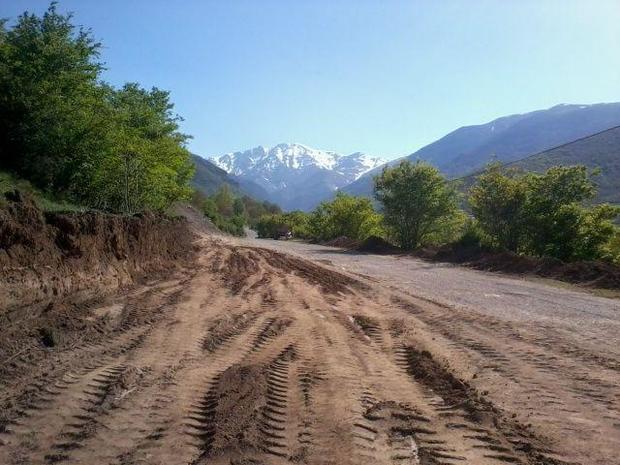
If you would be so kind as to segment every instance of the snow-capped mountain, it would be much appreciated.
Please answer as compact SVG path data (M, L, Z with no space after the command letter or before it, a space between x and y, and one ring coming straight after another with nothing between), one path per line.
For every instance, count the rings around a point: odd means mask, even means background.
M321 201L331 196L334 191L354 181L370 170L385 163L383 159L358 152L348 155L342 155L335 152L318 150L299 144L280 144L270 148L261 146L241 152L228 153L211 159L216 165L230 174L253 181L263 187L271 196L270 200L275 201L288 210L298 209L309 210L313 208Z

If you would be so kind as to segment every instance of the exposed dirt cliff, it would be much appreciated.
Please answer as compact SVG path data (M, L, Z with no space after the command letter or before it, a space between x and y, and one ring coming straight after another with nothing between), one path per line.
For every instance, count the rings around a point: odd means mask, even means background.
M10 309L87 290L89 294L102 292L130 284L141 277L170 269L191 259L194 252L192 244L193 236L185 219L149 214L126 216L106 214L98 212L76 213L54 213L42 212L29 196L16 191L6 195L7 205L0 210L0 314Z

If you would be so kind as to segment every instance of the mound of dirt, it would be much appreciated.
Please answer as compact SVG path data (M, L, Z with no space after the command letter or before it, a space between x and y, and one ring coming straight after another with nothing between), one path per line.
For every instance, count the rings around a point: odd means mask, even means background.
M133 283L137 278L156 272L173 269L176 265L190 260L194 253L193 236L185 219L152 214L125 216L106 214L98 212L74 213L43 213L30 197L17 191L6 194L7 206L0 210L0 314L7 310L46 300L58 300L60 296L87 289L90 295Z
M190 227L196 231L211 234L227 235L218 229L208 217L191 205L184 203L175 203L169 211L172 215L186 218Z
M388 242L384 239L380 237L376 236L370 236L360 244L357 248L358 251L377 254L384 254L397 253L401 252L401 249Z
M329 294L350 293L352 288L366 289L366 286L360 282L346 275L318 266L312 262L288 255L266 249L256 249L262 256L270 266L289 273L293 273L303 278L312 284L320 287L322 291Z
M209 457L228 453L234 455L249 450L260 448L260 411L266 407L267 387L267 374L263 367L252 365L233 365L223 372L213 387L207 394L204 401L205 408L203 414L208 421L205 432L210 433L204 447L204 456Z
M340 236L333 239L322 243L322 245L343 248L348 249L352 249L356 248L360 246L360 241L355 239L348 238L347 236Z
M438 249L427 249L415 253L418 257L434 261L441 261L462 264L479 270L503 272L512 274L531 275L555 279L576 284L581 284L591 287L616 290L620 289L620 267L612 264L599 261L580 261L567 263L557 259L546 257L542 258L518 255L510 252L495 252L476 248L452 246Z

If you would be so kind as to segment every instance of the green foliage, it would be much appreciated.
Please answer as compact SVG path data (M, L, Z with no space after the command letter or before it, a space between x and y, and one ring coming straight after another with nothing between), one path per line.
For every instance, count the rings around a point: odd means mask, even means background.
M28 181L16 177L8 173L0 171L0 207L5 206L5 199L4 194L11 191L18 190L27 193L32 196L37 205L44 211L51 212L80 212L85 210L84 208L67 201L66 199L42 191L36 188Z
M228 184L223 184L217 192L211 196L206 196L195 191L193 194L193 203L205 213L220 230L237 236L241 236L245 235L244 226L248 225L251 227L256 228L260 218L269 214L280 214L281 210L277 205L266 202L260 202L255 200L248 196L236 197Z
M260 218L255 227L257 233L259 238L270 238L277 239L282 234L284 234L292 230L284 214L265 214Z
M223 184L221 188L217 191L213 197L213 200L219 214L226 217L232 217L234 212L233 213L233 208L234 198L232 192L230 188L227 184Z
M99 60L101 45L94 40L90 31L73 26L71 15L60 15L53 3L42 17L24 12L9 31L3 22L0 26L0 167L30 181L37 187L88 205L112 211L133 212L147 208L162 210L176 200L189 197L190 191L188 185L192 172L189 153L185 148L186 136L178 132L179 117L173 114L168 93L155 88L149 91L142 89L136 84L127 84L118 90L101 82L102 64Z
M486 171L477 178L477 182L470 190L469 202L472 212L477 219L481 228L492 240L497 247L512 251L517 252L520 244L520 240L523 234L524 225L522 216L526 193L526 187L522 180L516 177L517 173L513 171L504 171L499 163L490 164Z
M109 89L108 97L111 109L112 130L108 135L110 142L107 152L94 155L79 171L85 175L80 190L88 194L83 198L87 203L108 210L131 212L147 209L165 210L173 201L189 198L191 191L188 185L194 170L189 153L184 146L188 137L178 132L179 117L173 115L168 93L155 88L149 91L143 89L133 82L116 91Z
M603 256L606 260L616 264L620 266L620 227L615 227L614 231L609 240L603 248Z
M293 237L305 239L311 238L309 228L309 215L301 211L295 211L287 213L265 214L258 221L255 228L260 238L276 238L291 231Z
M382 218L374 209L370 199L351 196L339 191L334 200L321 203L310 215L309 224L309 233L315 240L324 241L343 236L353 239L365 240L370 234L383 235Z
M400 246L406 249L412 249L441 240L442 236L449 236L445 230L456 221L458 197L455 190L435 168L425 163L419 162L414 164L404 160L397 166L393 168L386 168L380 175L375 178L375 197L382 204L385 224Z
M259 221L264 215L277 214L283 213L281 209L278 205L265 201L260 202L246 195L240 198L243 203L245 213L244 214L249 226L255 229Z
M474 214L481 228L495 246L518 252L541 256L550 256L563 260L596 259L604 256L604 249L614 232L612 221L620 213L620 209L605 204L589 207L585 203L596 195L596 187L591 176L583 166L565 167L553 167L542 174L506 172L497 165L491 165L478 179L477 184L470 190L470 203Z

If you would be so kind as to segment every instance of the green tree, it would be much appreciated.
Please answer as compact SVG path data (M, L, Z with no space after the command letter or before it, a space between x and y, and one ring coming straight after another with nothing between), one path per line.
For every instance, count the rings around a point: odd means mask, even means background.
M129 83L119 90L108 90L108 98L112 113L113 129L109 135L110 143L107 151L93 154L81 170L83 181L80 190L87 193L84 200L101 208L129 213L146 209L165 210L173 201L189 198L191 191L189 184L193 171L190 155L185 146L188 137L178 131L179 117L172 112L173 106L169 100L169 93L155 88L147 91L134 83Z
M233 203L233 207L232 209L235 216L245 217L246 213L245 205L242 199L238 197L234 199Z
M523 210L525 205L527 189L525 184L515 171L504 171L499 163L493 163L477 178L477 182L470 190L469 203L482 231L491 238L495 246L516 252L522 244L524 228Z
M602 252L602 248L614 232L612 221L619 213L620 209L607 205L599 205L595 207L587 207L586 203L596 196L596 186L591 175L584 166L556 167L551 168L542 174L529 173L523 179L527 187L527 196L524 208L524 221L526 232L527 252L540 256L547 255L563 260L590 259L598 258Z
M0 162L3 167L17 173L42 188L58 191L71 188L75 171L89 154L101 152L107 142L108 113L105 101L106 89L97 84L104 66L99 60L101 45L95 41L89 31L74 27L71 15L58 14L53 2L42 17L27 13L22 14L11 29L6 31L5 21L0 26Z
M400 245L406 249L414 249L429 242L433 236L438 234L443 226L456 215L458 210L457 206L458 198L455 190L435 168L425 163L419 162L413 163L404 161L395 167L384 169L382 173L375 178L375 197L383 205L384 222Z
M603 256L606 260L616 264L620 265L620 227L615 226L613 233L608 241L603 247Z
M178 131L179 116L175 115L167 92L154 88L147 92L136 84L128 84L118 90L100 81L103 66L99 59L101 45L94 40L90 31L74 27L71 15L59 15L53 2L41 17L28 13L21 15L14 26L8 31L5 22L0 23L0 166L27 179L40 188L65 195L76 201L107 210L129 213L149 208L163 210L176 200L188 198L191 192L189 186L193 168L185 144L188 137Z
M259 237L264 238L277 238L282 231L288 230L297 238L310 238L309 227L309 215L301 211L295 211L287 213L271 214L267 213L262 216L256 224L255 228Z
M233 214L233 206L234 198L232 192L230 188L227 184L223 184L213 197L215 203L220 214L227 217L231 217Z

